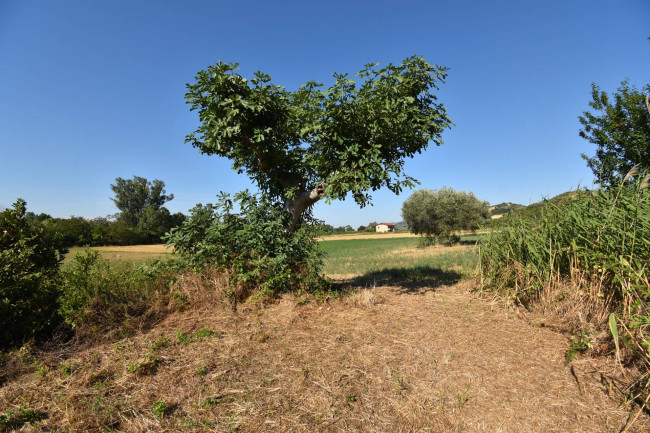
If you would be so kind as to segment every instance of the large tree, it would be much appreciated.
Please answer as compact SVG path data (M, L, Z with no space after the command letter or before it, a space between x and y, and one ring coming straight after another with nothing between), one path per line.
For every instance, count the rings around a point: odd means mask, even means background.
M269 75L257 71L250 81L237 73L238 65L220 62L199 72L195 84L188 84L186 99L192 110L197 110L201 124L186 140L203 153L229 158L237 172L246 173L266 196L282 203L290 214L288 230L294 230L315 203L322 198L329 200L344 199L349 192L361 207L371 202L370 192L385 187L396 193L415 184L416 180L402 172L405 159L423 151L430 142L440 146L442 131L452 125L444 107L432 91L446 78L446 68L429 64L421 57L413 56L396 65L390 64L381 69L375 64L368 64L353 78L345 74L334 74L335 83L329 87L311 81L292 91L272 83Z
M164 181L158 180L149 181L144 177L134 176L133 179L116 178L115 183L110 186L116 196L112 199L120 211L119 218L128 225L139 229L153 240L157 239L172 227L171 223L172 219L169 210L162 206L174 198L173 194L166 194Z
M600 90L597 85L592 84L592 100L589 104L596 112L585 112L579 118L583 128L579 135L597 146L595 155L591 157L581 154L601 185L611 185L623 177L637 164L642 168L650 169L650 102L647 95L650 91L650 84L644 87L645 95L625 80L611 99L606 92Z
M474 231L489 219L488 203L477 199L472 192L457 191L449 187L444 187L438 190L422 189L415 191L402 205L402 216L412 233L422 235L431 240L446 240L454 231L465 230Z

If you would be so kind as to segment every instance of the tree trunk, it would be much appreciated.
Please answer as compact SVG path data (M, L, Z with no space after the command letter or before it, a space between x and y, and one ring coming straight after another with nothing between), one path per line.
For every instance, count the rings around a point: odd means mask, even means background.
M290 233L294 232L300 221L301 215L314 204L324 196L325 181L312 190L305 190L303 189L298 193L296 198L292 199L287 199L285 202L286 210L291 214L289 230Z

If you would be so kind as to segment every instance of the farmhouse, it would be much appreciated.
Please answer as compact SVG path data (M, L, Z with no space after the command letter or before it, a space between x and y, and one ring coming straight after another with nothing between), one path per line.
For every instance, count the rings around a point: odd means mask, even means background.
M394 232L395 230L395 224L389 223L381 223L376 225L376 232Z

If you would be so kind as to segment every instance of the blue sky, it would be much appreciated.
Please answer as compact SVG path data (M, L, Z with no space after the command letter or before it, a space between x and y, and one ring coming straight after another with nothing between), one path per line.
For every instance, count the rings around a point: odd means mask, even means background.
M232 171L228 160L200 154L183 140L198 124L197 116L184 103L185 86L203 68L220 60L240 63L243 76L258 70L271 74L274 82L292 89L311 79L330 84L332 72L355 72L368 62L395 63L415 53L431 62L449 67L449 76L439 95L456 126L444 134L445 145L431 148L406 164L406 172L420 180L423 188L439 188L445 185L470 192L494 204L505 201L527 204L581 186L591 186L593 177L579 153L594 154L594 146L579 137L578 117L588 106L592 81L610 93L626 78L639 87L650 82L650 3L645 0L598 1L380 1L276 2L174 1L0 0L0 206L10 206L18 196L27 200L29 210L58 216L103 216L117 212L110 198L114 178L138 176L163 180L175 199L166 205L173 212L186 211L198 202L213 202L218 191L235 192L251 186L249 179ZM315 216L333 225L359 225L374 221L399 221L401 205L410 192L397 196L385 190L374 194L374 206L360 209L351 201L316 204Z

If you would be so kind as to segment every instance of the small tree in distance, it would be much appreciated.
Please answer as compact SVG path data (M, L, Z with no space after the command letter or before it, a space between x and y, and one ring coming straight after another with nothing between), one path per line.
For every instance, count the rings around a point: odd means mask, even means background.
M421 189L414 192L404 203L402 207L402 216L413 234L423 235L425 244L441 243L449 245L459 242L460 238L452 233L461 230L474 231L489 218L488 203L477 199L472 192L457 191L449 187L444 187L438 190Z
M111 184L111 189L115 193L115 197L111 199L121 212L119 218L131 226L137 226L142 220L149 207L155 211L160 210L163 205L174 198L173 194L165 195L165 182L156 179L152 182L143 177L135 176L131 179L124 179L120 177L115 179L115 184Z

